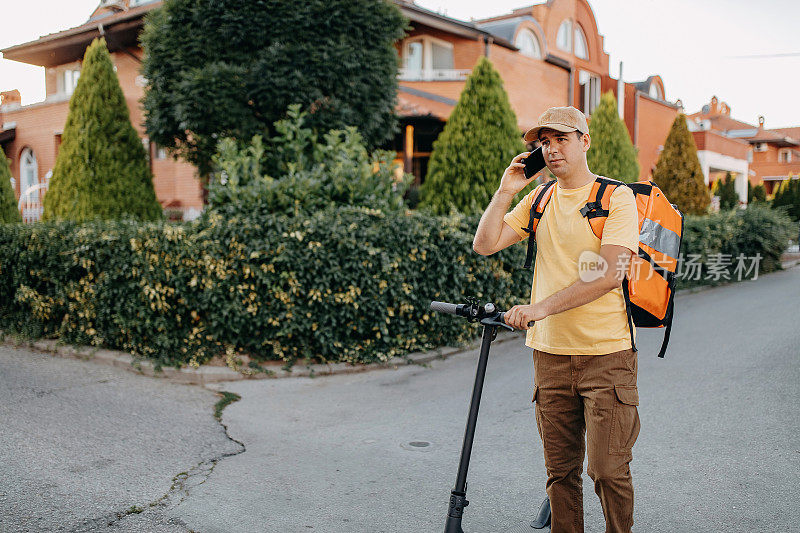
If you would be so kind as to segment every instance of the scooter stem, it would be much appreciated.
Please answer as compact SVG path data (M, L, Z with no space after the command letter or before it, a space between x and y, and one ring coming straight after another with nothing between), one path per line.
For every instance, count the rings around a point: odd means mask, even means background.
M464 533L461 525L463 510L469 503L466 497L467 476L479 407L491 343L494 337L496 325L487 320L484 324L480 354L473 390L468 419L466 427L455 488L451 492L447 521L445 528L445 533Z

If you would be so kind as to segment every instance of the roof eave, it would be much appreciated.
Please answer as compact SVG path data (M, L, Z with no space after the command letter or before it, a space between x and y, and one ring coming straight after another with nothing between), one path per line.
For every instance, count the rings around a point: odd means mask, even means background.
M519 49L507 40L494 35L490 32L480 29L473 24L450 18L414 5L397 3L398 6L402 13L412 21L460 36L476 40L485 39L491 39L494 44L513 50Z
M39 39L0 50L4 59L45 67L52 67L82 59L86 48L95 37L107 36L109 50L113 52L123 48L138 45L138 34L141 28L143 17L150 11L160 6L162 2L155 2L141 6L137 10L120 15L110 20L103 18L60 32L44 36Z

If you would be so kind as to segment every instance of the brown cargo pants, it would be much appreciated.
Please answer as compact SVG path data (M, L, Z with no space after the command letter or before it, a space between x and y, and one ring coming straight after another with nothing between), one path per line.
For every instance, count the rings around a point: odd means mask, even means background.
M630 532L633 524L633 505L634 495L629 463L632 459L632 448L639 432L637 376L637 353L630 349L603 355L555 355L533 349L535 411L538 430L543 443L544 459L548 477L546 488L551 504L551 533L580 533L584 532L582 478L584 451L588 453L588 473L594 482L595 491L600 499L606 523L606 533Z

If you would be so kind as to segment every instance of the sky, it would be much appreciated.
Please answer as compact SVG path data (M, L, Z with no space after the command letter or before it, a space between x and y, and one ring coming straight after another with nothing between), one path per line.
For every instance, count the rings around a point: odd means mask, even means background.
M734 118L753 124L763 115L768 128L800 126L800 42L797 38L800 3L796 0L600 0L589 0L594 12L600 34L605 37L604 47L610 58L610 74L616 78L619 74L619 62L623 62L623 79L628 82L641 81L654 74L660 75L664 81L667 100L681 99L687 112L696 112L715 95L730 106ZM82 24L98 4L99 0L0 0L4 4L0 13L0 49L34 40L40 36ZM520 0L416 0L419 5L464 21L499 15L536 2ZM0 91L20 89L24 106L44 99L44 70L40 68L0 59Z

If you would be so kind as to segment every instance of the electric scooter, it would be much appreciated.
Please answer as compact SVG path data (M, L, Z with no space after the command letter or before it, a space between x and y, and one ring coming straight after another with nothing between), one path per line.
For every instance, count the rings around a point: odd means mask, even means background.
M479 304L475 298L467 298L467 304L456 304L434 301L430 305L431 310L463 317L472 322L479 322L484 326L479 359L462 449L456 483L450 497L445 533L464 533L462 526L462 515L469 502L466 497L467 476L479 407L491 342L496 338L498 327L513 331L515 329L504 322L504 312L498 311L493 303ZM522 525L506 530L507 533L531 533L536 529L542 529L550 525L550 508L549 499L545 498L535 520L528 525Z

